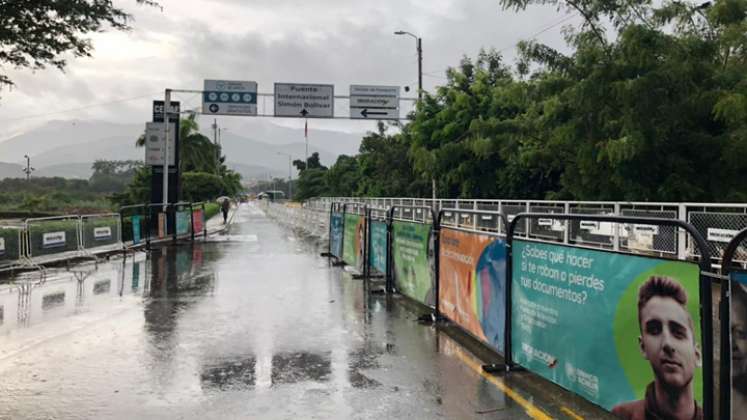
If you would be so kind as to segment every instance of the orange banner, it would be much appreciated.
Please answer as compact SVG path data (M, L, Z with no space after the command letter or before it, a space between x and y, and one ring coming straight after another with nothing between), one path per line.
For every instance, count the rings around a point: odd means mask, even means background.
M440 310L442 314L476 337L502 352L505 327L505 268L506 256L505 243L492 236L483 234L446 229L442 229L440 234L439 287Z
M158 235L159 239L163 239L166 235L166 225L167 221L165 213L159 213L158 216Z

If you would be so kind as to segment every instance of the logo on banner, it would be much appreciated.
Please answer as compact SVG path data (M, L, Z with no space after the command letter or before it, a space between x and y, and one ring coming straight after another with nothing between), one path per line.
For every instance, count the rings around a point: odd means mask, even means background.
M94 238L97 240L104 240L111 239L112 235L111 227L98 227L94 229Z
M53 248L65 246L66 240L66 233L63 231L59 232L52 232L43 234L43 248Z

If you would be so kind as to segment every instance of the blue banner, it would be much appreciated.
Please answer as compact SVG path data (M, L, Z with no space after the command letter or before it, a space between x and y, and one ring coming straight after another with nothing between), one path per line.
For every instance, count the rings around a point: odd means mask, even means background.
M140 243L142 239L141 234L141 216L137 215L133 215L131 219L133 235L133 244L138 244Z
M185 235L189 233L189 229L191 224L191 213L188 211L177 211L176 214L176 231L177 235Z
M369 265L380 273L386 273L387 259L387 226L385 222L376 221L372 221L370 228L369 255Z
M343 215L340 213L332 213L331 217L330 226L330 235L329 239L330 243L330 250L331 254L339 258L342 258L343 250Z

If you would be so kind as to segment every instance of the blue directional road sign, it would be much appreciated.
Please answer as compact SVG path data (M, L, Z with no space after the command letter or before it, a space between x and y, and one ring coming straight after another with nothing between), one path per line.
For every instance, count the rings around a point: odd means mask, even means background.
M252 81L205 80L203 92L203 114L212 115L224 115L257 116L257 83Z

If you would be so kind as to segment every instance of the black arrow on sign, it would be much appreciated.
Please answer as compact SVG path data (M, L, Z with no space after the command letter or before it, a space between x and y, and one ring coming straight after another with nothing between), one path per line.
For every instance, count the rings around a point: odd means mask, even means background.
M305 117L306 116L310 113L304 108L300 113L301 115Z
M360 113L364 118L368 118L369 115L373 116L378 115L388 115L388 113L386 112L380 112L370 111L367 109L363 109Z

